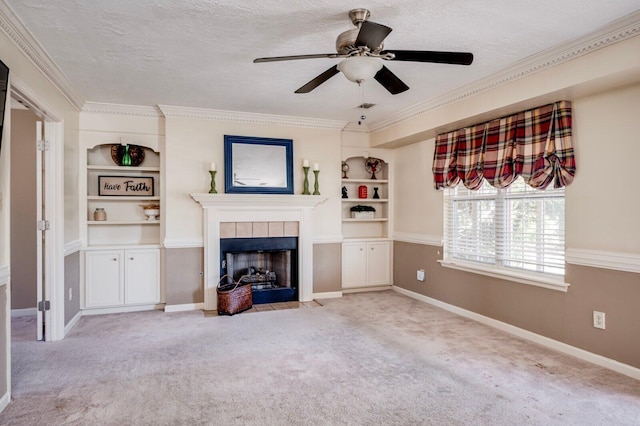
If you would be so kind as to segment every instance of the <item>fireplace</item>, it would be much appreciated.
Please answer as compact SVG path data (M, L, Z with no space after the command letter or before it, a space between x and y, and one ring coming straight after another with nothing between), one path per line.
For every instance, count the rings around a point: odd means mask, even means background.
M203 220L204 266L204 310L217 310L217 288L220 277L220 254L221 224L228 222L236 222L236 229L240 229L238 224L245 224L260 222L296 222L298 231L298 301L313 301L313 210L316 205L325 201L326 197L315 195L242 194L190 194L194 200L201 204L204 211Z
M221 276L227 275L226 282L231 283L232 281L250 284L252 286L253 304L260 304L293 301L298 301L298 272L297 237L271 237L267 238L220 238L220 272Z

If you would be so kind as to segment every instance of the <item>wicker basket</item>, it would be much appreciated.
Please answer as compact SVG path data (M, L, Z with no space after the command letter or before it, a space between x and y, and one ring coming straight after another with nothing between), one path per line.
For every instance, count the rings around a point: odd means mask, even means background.
M238 282L234 282L227 284L218 283L217 291L218 301L218 315L233 315L249 309L252 307L252 290L251 285L242 283ZM228 276L226 275L220 278L221 281Z

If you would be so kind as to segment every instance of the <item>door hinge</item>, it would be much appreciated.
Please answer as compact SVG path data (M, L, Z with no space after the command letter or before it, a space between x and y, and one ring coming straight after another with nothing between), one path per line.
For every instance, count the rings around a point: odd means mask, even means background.
M46 300L47 301L42 301L38 302L38 311L40 311L42 312L50 310L50 301Z
M49 142L46 140L38 140L37 143L37 149L40 151L48 151L49 149Z
M45 231L50 229L50 224L48 220L41 220L37 222L37 229L40 231Z

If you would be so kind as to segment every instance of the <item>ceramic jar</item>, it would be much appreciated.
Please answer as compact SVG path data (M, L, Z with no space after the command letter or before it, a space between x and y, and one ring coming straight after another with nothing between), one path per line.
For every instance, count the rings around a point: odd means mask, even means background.
M96 210L94 212L94 220L97 221L106 221L106 211L103 209L105 208L96 208Z

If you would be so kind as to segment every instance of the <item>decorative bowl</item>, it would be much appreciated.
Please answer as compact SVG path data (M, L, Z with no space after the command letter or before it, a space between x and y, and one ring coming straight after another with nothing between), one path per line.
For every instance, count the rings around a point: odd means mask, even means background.
M157 219L158 214L159 216L160 210L158 209L144 209L144 213L147 217L146 221L147 220L152 221Z

